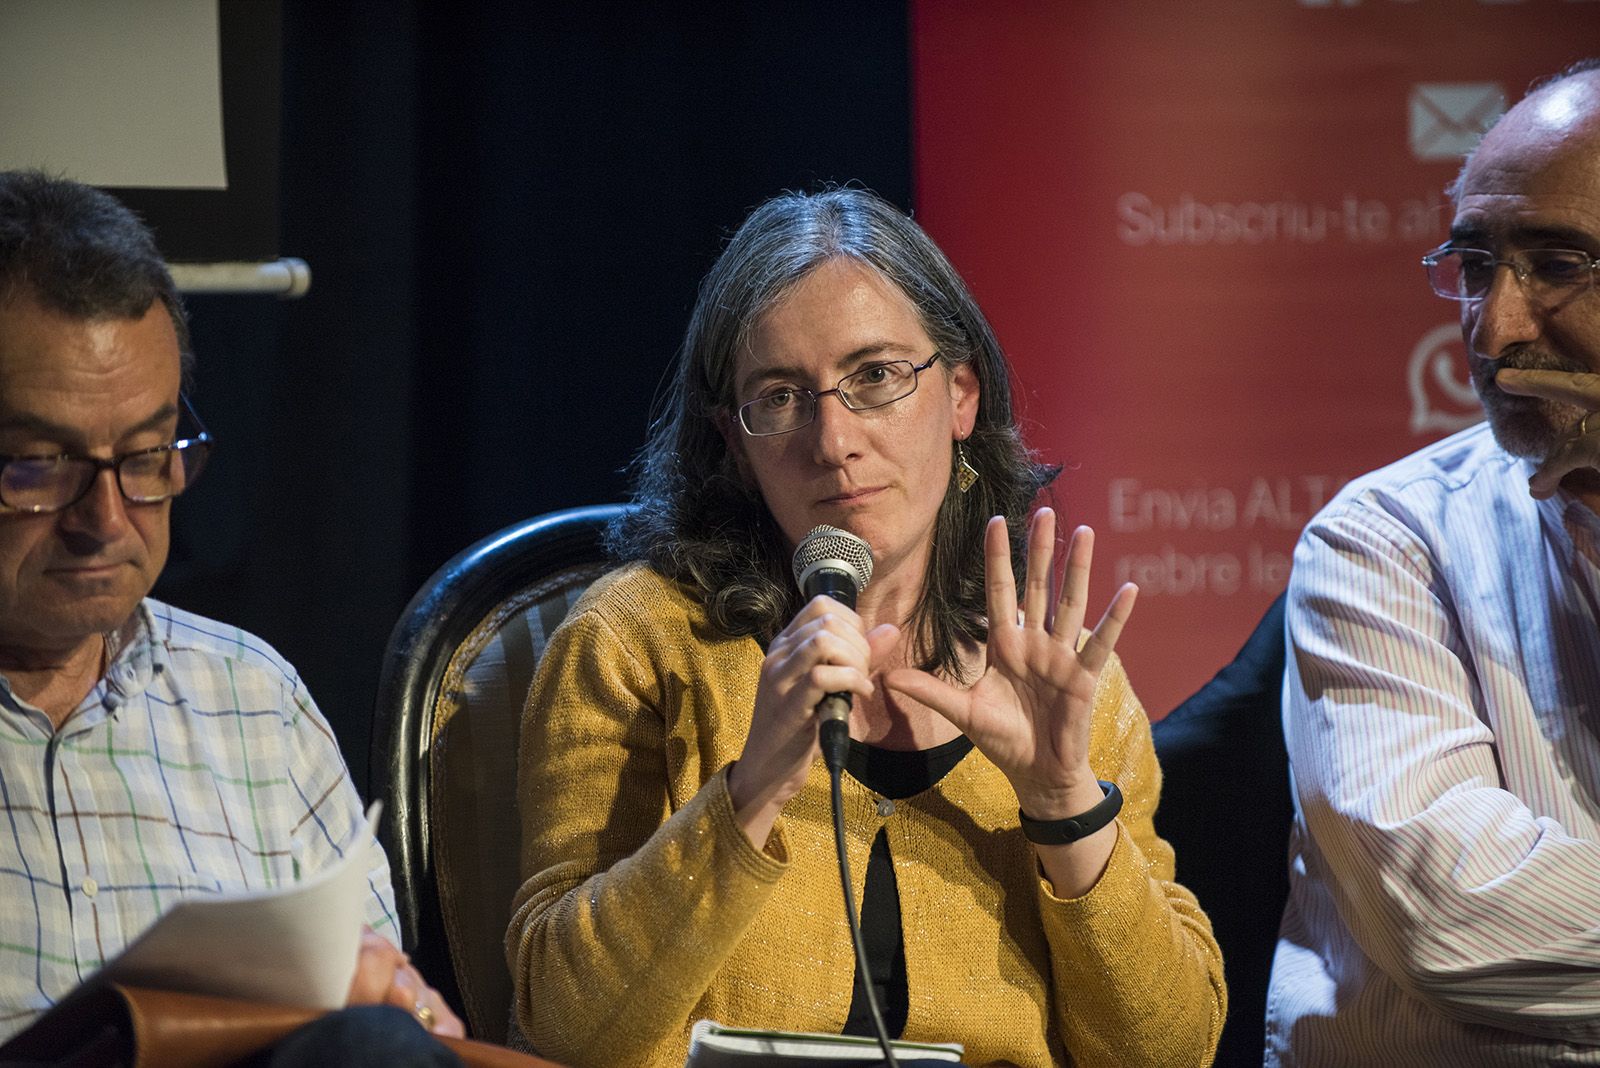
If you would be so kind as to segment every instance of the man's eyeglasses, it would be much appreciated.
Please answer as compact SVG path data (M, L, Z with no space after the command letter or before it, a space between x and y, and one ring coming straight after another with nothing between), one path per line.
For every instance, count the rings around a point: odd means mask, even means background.
M85 498L102 470L112 470L121 495L131 503L145 504L163 501L181 494L201 475L214 441L205 429L185 396L181 398L182 410L195 429L195 434L164 445L121 454L108 459L68 454L21 456L0 454L0 509L15 512L44 513L65 510Z
M941 354L936 350L923 364L915 365L908 361L891 361L873 364L838 380L834 388L818 392L792 387L774 389L743 405L738 410L739 420L746 433L752 436L773 436L801 429L813 421L821 398L834 393L849 410L859 412L888 405L915 392L919 374L933 365Z
M1586 253L1572 249L1525 249L1502 259L1483 249L1441 246L1421 258L1434 292L1445 298L1463 302L1482 300L1488 295L1499 266L1509 267L1529 298L1544 303L1556 303L1592 288L1596 269L1600 262Z

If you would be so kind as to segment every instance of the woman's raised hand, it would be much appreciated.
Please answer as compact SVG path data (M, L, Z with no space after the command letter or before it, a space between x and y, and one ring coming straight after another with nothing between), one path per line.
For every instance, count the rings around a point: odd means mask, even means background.
M1131 584L1122 585L1092 632L1082 640L1093 548L1093 531L1079 526L1070 539L1059 602L1050 603L1056 517L1050 509L1040 509L1031 520L1027 551L1027 582L1019 604L1004 518L991 518L984 538L989 632L984 673L969 690L961 690L927 673L910 668L891 671L884 678L885 686L931 707L951 721L1007 776L1022 808L1033 819L1050 820L1079 816L1102 797L1088 758L1095 688L1130 613L1138 590Z
M898 628L885 624L867 633L860 617L851 608L831 598L822 595L810 600L770 645L760 671L751 726L742 753L729 775L728 788L737 820L758 848L763 846L781 808L803 785L819 753L816 707L826 694L846 692L866 697L874 691L870 676L872 660L887 651L898 637Z

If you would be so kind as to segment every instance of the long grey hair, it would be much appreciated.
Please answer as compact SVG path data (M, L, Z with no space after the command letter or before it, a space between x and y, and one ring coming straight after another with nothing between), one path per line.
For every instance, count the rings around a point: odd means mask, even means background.
M982 534L990 515L1007 516L1018 583L1023 575L1022 522L1030 502L1059 470L1036 462L1022 443L1013 410L1010 372L993 331L951 263L916 223L880 197L856 188L835 188L812 194L785 193L761 205L739 228L701 284L670 387L660 400L647 443L632 464L636 506L608 531L608 549L619 559L639 559L703 597L713 625L730 636L752 635L765 646L802 606L789 573L789 548L764 503L726 448L717 420L737 429L733 388L736 359L757 321L811 271L837 256L854 258L893 282L918 310L923 327L946 363L969 363L978 378L981 399L973 432L964 444L967 459L982 475L968 493L958 491L953 476L938 514L928 574L909 625L915 664L961 678L961 645L986 638Z

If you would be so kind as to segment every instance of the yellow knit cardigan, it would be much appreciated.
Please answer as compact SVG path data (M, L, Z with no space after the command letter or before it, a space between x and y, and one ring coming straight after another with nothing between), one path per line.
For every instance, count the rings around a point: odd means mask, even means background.
M755 849L735 823L725 777L747 734L762 653L756 641L716 634L697 599L637 563L598 581L552 639L529 696L521 735L522 885L506 937L517 1021L538 1053L576 1068L678 1068L685 1058L690 1025L702 1016L732 1025L837 1033L847 1015L855 967L834 859L827 776L820 762L779 819L764 850ZM1055 898L1018 826L1016 797L1002 774L975 749L929 791L887 805L846 775L847 851L859 903L872 839L886 827L899 893L909 991L908 1039L961 1042L968 1064L1118 1066L1208 1064L1227 1010L1222 964L1208 921L1189 892L1173 882L1173 854L1151 825L1161 783L1147 721L1115 660L1101 677L1091 740L1091 764L1098 776L1118 783L1126 798L1109 866L1095 887L1076 900Z

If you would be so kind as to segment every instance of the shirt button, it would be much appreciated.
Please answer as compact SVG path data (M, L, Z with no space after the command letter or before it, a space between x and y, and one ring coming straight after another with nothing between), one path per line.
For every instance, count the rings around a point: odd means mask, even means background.
M99 888L97 882L92 878L85 878L80 885L82 890L85 895L92 898L96 896Z
M894 802L890 799L884 798L878 801L876 808L877 813L880 818L887 818L893 815L895 810Z

